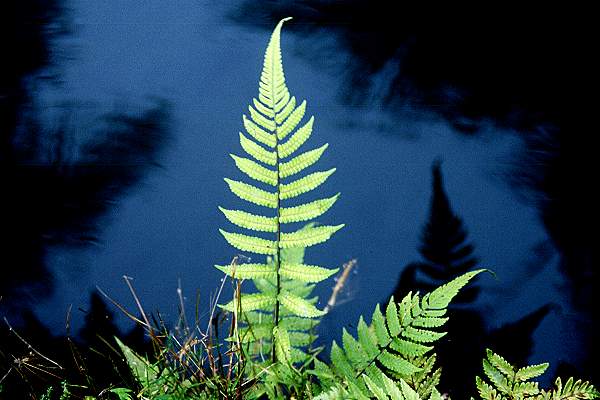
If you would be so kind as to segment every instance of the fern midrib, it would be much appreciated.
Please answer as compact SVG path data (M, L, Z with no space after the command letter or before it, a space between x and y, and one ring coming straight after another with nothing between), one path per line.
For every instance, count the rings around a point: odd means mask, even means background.
M278 138L279 125L276 119L277 114L276 105L275 82L275 75L273 72L270 84L271 86L271 104L273 111L273 121L275 125L274 136L275 134L275 155L276 177L276 256L275 262L276 264L276 297L274 313L274 328L278 327L279 320L280 304L279 298L281 290L281 278L280 274L281 258L281 248L280 244L281 236L280 211L281 210L280 187L280 173L279 150L279 136ZM271 351L272 355L272 361L276 363L275 340L273 333L272 335L272 347ZM271 51L271 67L272 71L275 71L275 51Z

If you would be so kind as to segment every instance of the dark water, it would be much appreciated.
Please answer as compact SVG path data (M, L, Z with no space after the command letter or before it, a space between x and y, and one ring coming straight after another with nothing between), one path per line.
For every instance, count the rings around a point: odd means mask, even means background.
M399 32L369 23L384 12L357 1L330 7L276 6L270 2L258 12L243 1L236 5L186 1L174 5L156 1L142 5L122 2L118 6L85 1L57 2L55 11L29 0L36 7L14 6L16 39L2 67L1 102L3 202L3 249L2 312L17 321L22 310L29 309L53 332L63 333L68 306L73 305L71 328L74 333L82 326L92 290L97 286L128 307L134 306L122 276L130 276L147 310L159 310L171 322L177 314L176 288L180 279L191 309L197 290L205 307L222 277L211 265L227 263L236 253L217 232L228 225L216 206L237 207L241 204L227 189L222 177L240 178L228 154L240 154L237 132L241 129L241 115L256 94L262 56L270 30L281 14L298 16L283 33L284 64L290 92L306 102L316 121L311 145L331 144L319 165L324 169L336 166L337 172L314 196L343 192L341 199L320 222L347 224L330 242L307 251L309 262L334 268L355 257L359 265L338 307L323 320L322 343L339 338L342 326L352 326L392 293L405 266L419 260L420 233L429 216L432 161L442 158L443 184L453 212L461 217L481 267L493 269L498 277L481 277L477 309L484 313L486 330L513 322L549 303L555 304L534 330L530 362L567 362L584 368L587 345L579 327L592 321L590 285L597 280L596 255L587 231L593 208L587 201L590 189L587 139L572 140L569 115L560 112L560 96L544 94L543 77L527 86L524 75L531 74L546 60L545 46L515 67L514 60L527 54L524 48L505 49L503 44L529 37L526 29L478 47L475 39L456 45L457 41L478 35L463 33L446 38L408 24ZM324 303L331 288L326 282L317 290ZM460 70L477 58L479 70ZM362 22L354 17L358 11L365 16ZM554 85L562 88L562 75Z

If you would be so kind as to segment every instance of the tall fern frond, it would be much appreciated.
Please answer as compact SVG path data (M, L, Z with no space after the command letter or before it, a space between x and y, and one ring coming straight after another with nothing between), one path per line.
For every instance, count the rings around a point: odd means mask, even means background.
M358 325L358 340L344 330L341 348L334 340L331 351L331 357L334 373L345 381L348 386L356 387L369 399L369 393L374 393L376 386L389 395L389 380L410 386L412 390L423 398L427 398L438 392L434 389L440 374L433 369L430 357L434 343L446 334L439 329L447 322L446 311L450 302L469 281L484 270L477 270L465 274L421 297L417 294L408 293L398 305L392 297L385 310L385 314L381 312L379 305L375 309L369 326L360 318ZM421 373L426 369L430 372L425 374Z
M238 169L249 179L250 183L225 178L231 191L241 199L270 210L271 215L258 215L245 211L220 208L229 222L252 233L240 233L220 230L226 241L238 250L270 256L270 262L217 267L226 274L236 278L253 280L260 293L246 294L222 307L229 311L238 307L237 300L248 324L244 332L249 341L260 341L272 346L273 331L279 332L280 337L286 337L277 327L281 325L281 315L292 317L283 329L291 330L289 337L292 347L310 341L303 334L304 329L324 313L315 306L315 300L308 298L314 284L326 279L337 271L300 262L287 262L283 256L286 250L301 249L326 241L344 225L324 226L310 225L302 229L287 231L283 227L294 223L313 220L326 212L338 199L339 195L288 206L284 202L302 195L315 189L325 182L335 169L314 172L303 176L298 176L318 161L328 145L300 152L313 133L314 116L303 122L306 111L306 100L298 104L296 98L290 94L286 84L280 48L280 32L287 18L280 21L273 32L265 53L258 94L253 100L242 120L245 132L239 134L241 146L247 156L231 155ZM270 352L273 360L279 357L272 347ZM270 237L256 236L259 232L265 232Z

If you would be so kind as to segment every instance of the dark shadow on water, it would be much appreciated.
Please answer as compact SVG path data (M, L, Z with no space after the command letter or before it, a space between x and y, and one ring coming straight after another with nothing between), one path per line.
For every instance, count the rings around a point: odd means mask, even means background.
M157 101L154 105L143 111L141 115L111 114L98 118L96 128L87 133L92 139L76 149L72 149L76 127L60 126L53 132L30 122L21 130L24 145L12 147L11 161L0 164L0 177L5 195L0 199L3 237L0 247L5 265L0 290L4 306L40 301L52 289L52 278L47 271L46 256L50 246L82 247L96 243L100 240L103 218L123 195L136 186L151 168L158 166L158 158L169 135L169 105L163 101Z
M0 6L0 41L2 52L0 67L0 184L2 188L0 199L0 247L2 275L0 282L0 317L6 316L22 338L17 337L2 321L0 329L0 379L7 374L0 397L13 399L28 398L30 389L40 395L47 385L64 379L99 390L119 381L127 372L113 369L113 359L121 356L111 350L112 336L116 334L138 343L138 348L143 348L144 337L138 331L129 336L114 326L112 314L97 294L92 294L83 332L70 332L73 338L56 335L44 327L44 323L30 308L53 293L53 279L48 267L48 253L51 248L82 248L99 242L109 213L122 197L134 189L152 169L159 167L160 157L171 138L171 106L166 100L156 99L143 106L121 107L118 112L90 111L91 117L82 120L76 100L52 106L54 114L48 119L49 108L41 108L36 100L43 85L49 83L59 85L60 61L53 55L53 44L59 37L69 34L69 15L61 0L4 2ZM85 364L95 370L94 383L83 380ZM45 356L57 361L65 370L60 369L29 348L29 344Z
M336 73L347 73L347 82L344 86L347 100L363 99L366 91L370 90L375 75L384 72L388 75L379 96L387 106L410 105L428 109L443 116L465 132L476 132L481 124L489 120L506 127L529 130L543 124L561 125L570 113L566 94L576 89L577 84L586 82L592 69L584 61L591 37L585 35L591 26L585 24L584 10L577 10L582 23L568 28L564 24L571 18L571 10L549 5L533 10L512 7L502 2L495 2L465 10L449 5L416 4L412 2L372 2L365 0L325 1L317 0L297 1L264 1L259 8L252 2L244 1L236 8L232 7L229 17L240 23L270 30L280 18L291 16L295 18L285 29L318 39L323 32L338 39L336 54L331 55L340 59ZM318 59L318 54L312 54L312 59Z
M2 4L0 38L4 54L0 66L0 180L3 194L0 198L2 273L0 284L0 311L18 316L18 308L25 308L49 295L52 289L52 278L47 267L46 257L50 246L79 247L97 243L101 235L102 219L123 195L136 186L151 168L159 166L159 157L170 139L170 104L158 98L145 107L127 107L112 113L92 112L93 116L82 122L76 101L52 107L56 123L48 124L48 109L37 106L36 97L43 82L52 81L58 85L60 61L53 54L53 42L69 33L70 18L61 1L26 0L22 2L6 2Z

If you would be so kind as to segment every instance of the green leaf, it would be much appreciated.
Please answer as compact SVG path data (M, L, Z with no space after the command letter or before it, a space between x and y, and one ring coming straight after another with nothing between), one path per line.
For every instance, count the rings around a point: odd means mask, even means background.
M108 390L108 392L117 395L118 399L121 400L131 400L133 399L132 395L133 391L127 388L113 388Z
M242 199L258 205L264 206L272 208L277 208L277 194L269 192L245 183L225 178L226 183L228 184L231 191L236 195Z
M339 198L340 192L334 196L330 198L321 199L301 205L287 208L281 207L280 220L281 223L290 223L310 220L318 217L325 213L337 200Z
M275 117L275 121L278 125L282 125L282 124L291 114L294 110L296 106L296 100L295 96L292 96L285 106L281 110L276 113ZM281 137L281 133L284 126L280 126L278 130L278 136L279 140L283 140L284 137ZM304 114L296 121L296 125L301 119ZM295 128L295 124L292 128Z
M132 350L116 337L114 337L115 341L123 354L128 365L136 379L142 384L148 383L156 380L159 373L158 368L150 363L146 358L139 355Z
M292 294L288 292L282 291L278 298L282 305L294 314L303 317L312 318L321 316L325 314L323 311L319 310L308 301L298 296Z
M422 308L443 309L447 308L451 300L457 295L459 290L467 284L472 279L477 275L487 270L483 269L478 270L466 273L460 276L440 287L439 287L432 292L425 296L423 298L422 302L428 306Z
M255 123L249 119L244 115L243 118L243 123L246 130L256 141L271 148L275 148L276 142L275 135L272 134L266 131L261 128ZM267 113L271 113L273 111L263 105L255 99L253 99L254 103L257 108L261 108L261 112Z
M273 335L275 342L275 348L277 359L278 360L285 363L291 364L291 349L290 338L286 330L277 326L273 327Z
M311 265L282 263L279 272L282 277L304 282L319 282L328 278L339 270L339 268L333 269L328 269Z
M244 228L257 231L270 232L277 232L277 226L275 218L256 215L240 210L229 210L219 206L219 209L231 223Z
M385 320L380 310L379 303L376 307L372 317L372 322L374 329L376 335L379 343L382 346L386 346L391 340L389 335L385 324Z
M277 132L278 139L281 140L285 139L285 137L295 129L304 116L306 108L306 101L303 101L299 106L292 111ZM281 121L287 112L289 112L290 104L289 106L289 102L280 114L278 123L281 123ZM295 104L295 98L291 99L290 103Z
M314 121L314 117L311 117L308 122L301 127L284 143L278 145L278 153L280 158L285 158L291 155L301 146L306 142L311 135L313 127Z
M517 371L515 376L515 380L520 381L524 381L532 379L537 377L541 375L546 371L549 366L548 362L542 364L532 365L521 368Z
M286 248L309 247L326 241L336 232L342 228L344 224L333 226L320 226L308 229L301 229L295 232L289 233L282 233L280 245L282 248Z
M266 294L260 293L256 293L252 294L243 294L240 296L241 302L241 311L245 312L257 310L264 310L268 309L275 304L276 300L275 297ZM238 300L234 299L228 303L219 307L227 311L232 312L236 309Z
M230 154L238 168L241 171L251 178L264 183L268 184L272 186L276 186L278 181L277 176L277 172L264 167L257 163L249 159Z
M272 264L240 264L238 265L229 265L223 266L215 265L215 267L223 272L227 275L233 278L238 279L251 279L268 278L272 278L276 276L276 272Z
M410 362L387 351L383 351L377 358L378 361L387 368L399 374L409 376L418 372L422 369L415 366Z
M240 144L244 151L257 160L266 164L274 166L277 162L277 157L275 151L268 151L245 136L240 132L239 135L240 140Z
M483 365L484 371L487 376L496 388L497 388L503 393L509 394L511 389L510 389L508 380L504 375L487 360L483 360Z
M386 309L386 315L387 325L389 330L390 336L394 337L398 336L401 332L401 327L399 319L396 304L393 297L392 297Z
M367 386L371 392L374 397L379 400L388 400L388 398L384 390L383 389L378 387L368 376L364 375L363 374L363 378Z
M294 175L300 172L309 167L318 161L323 153L327 149L328 143L316 149L311 150L301 154L295 157L289 161L281 164L279 174L281 178L286 178L290 176Z
M276 254L276 243L272 241L264 239L236 233L231 233L220 229L219 232L223 235L227 242L239 250L262 254L272 255Z
M276 129L276 125L273 120L264 116L249 105L248 109L252 119L256 124L265 129L272 132ZM261 108L268 109L267 107L261 104Z
M335 172L336 168L325 171L315 172L288 184L280 184L280 197L282 200L293 198L312 190L319 186L327 180L327 178Z

